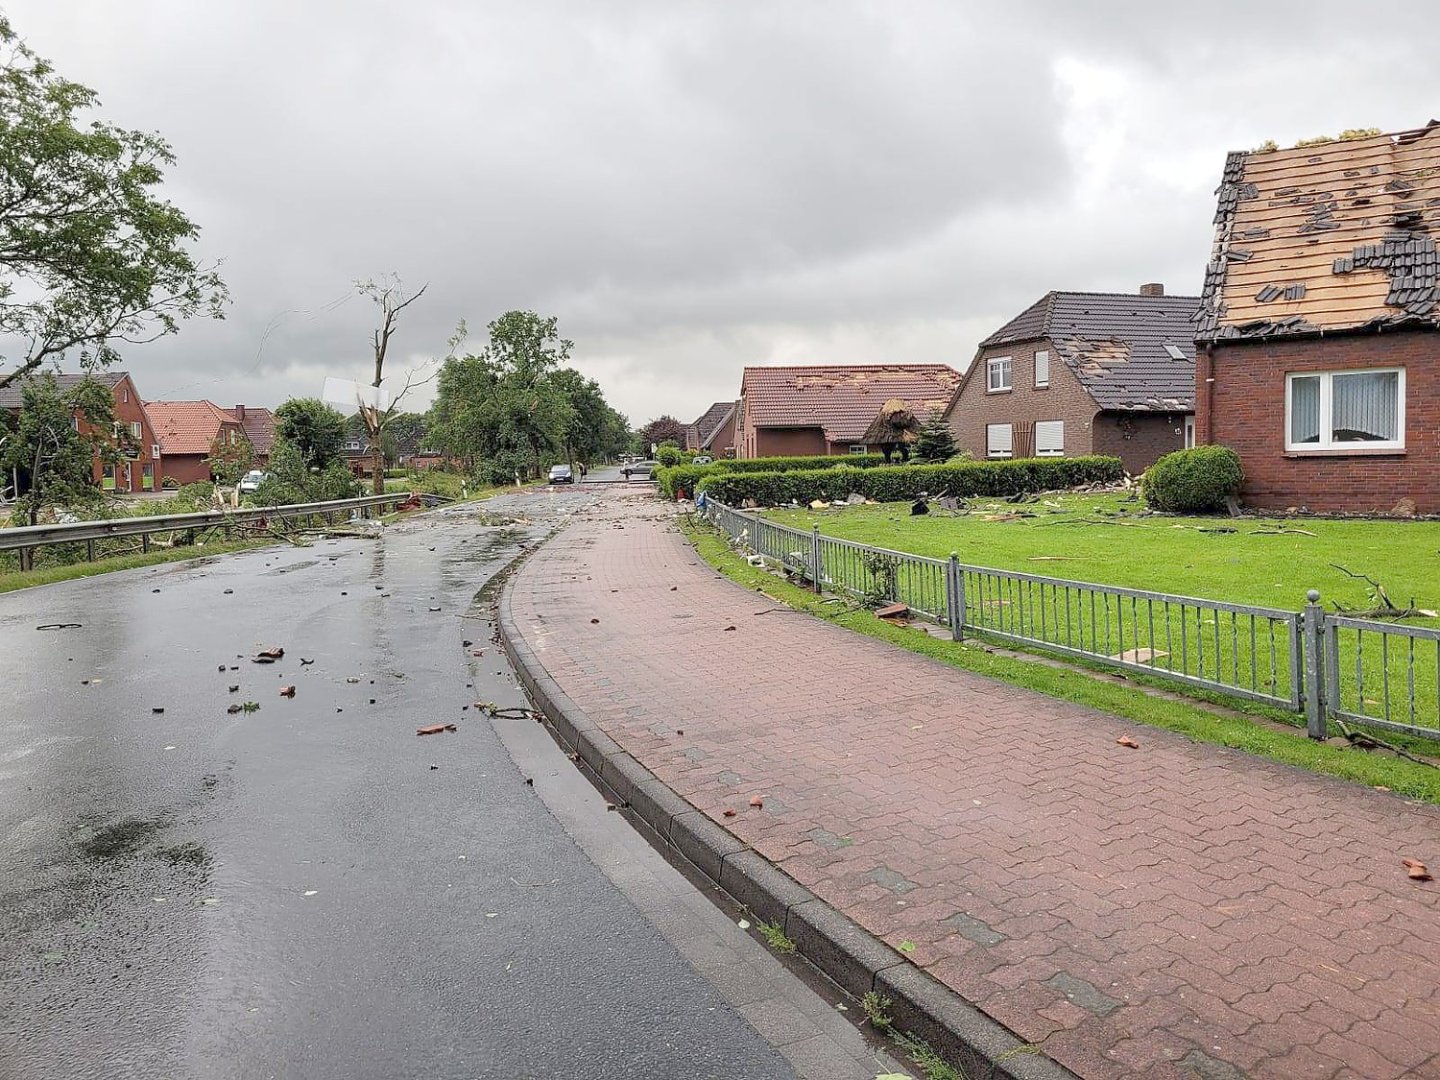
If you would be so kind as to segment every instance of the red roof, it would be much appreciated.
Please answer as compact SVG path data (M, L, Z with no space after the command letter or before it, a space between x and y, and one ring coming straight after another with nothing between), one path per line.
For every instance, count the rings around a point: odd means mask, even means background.
M249 406L237 406L228 410L223 410L240 423L255 452L260 455L268 455L272 450L276 432L274 415L269 409Z
M779 367L746 367L743 372L741 393L746 401L746 420L757 427L823 427L827 442L858 442L887 400L899 398L920 418L946 408L962 375L945 364L894 364L890 365L842 365Z
M213 443L225 425L237 425L235 418L209 401L194 401L146 402L145 407L161 447L162 455L209 454Z

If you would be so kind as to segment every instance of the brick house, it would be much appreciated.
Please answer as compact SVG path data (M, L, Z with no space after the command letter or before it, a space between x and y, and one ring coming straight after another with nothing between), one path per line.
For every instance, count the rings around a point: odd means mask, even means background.
M714 402L705 413L686 429L686 450L703 451L719 457L733 457L735 453L735 420L738 403L733 401Z
M1434 237L1440 226L1440 127L1433 120L1425 129L1283 150L1239 152L1227 156L1215 219L1216 233L1197 322L1197 430L1200 442L1228 445L1239 453L1246 477L1242 496L1249 505L1266 508L1304 507L1322 512L1440 512L1440 256Z
M239 422L251 445L254 456L254 463L257 468L262 468L267 465L276 435L275 417L270 409L237 405L226 411Z
M888 365L843 365L745 368L735 418L737 458L863 453L869 449L861 439L888 399L900 399L922 420L934 411L943 411L950 403L962 376L945 364L892 364Z
M1194 377L1193 316L1199 305L1198 297L1165 296L1162 284L1143 285L1139 294L1050 292L982 341L947 413L959 448L983 458L1101 455L1120 457L1127 472L1138 475L1164 453L1184 447L1193 431Z
M152 423L130 375L122 370L90 374L52 374L58 386L64 392L88 378L110 389L113 397L113 425L108 439L121 453L120 462L113 464L103 462L97 455L93 468L94 483L107 492L132 493L153 490L157 484L156 478L160 473L160 450ZM16 384L0 390L0 409L18 413L22 405L22 385ZM92 427L76 415L75 429L94 434Z
M213 477L208 461L217 445L227 444L234 445L247 439L242 423L232 414L205 400L190 401L147 402L145 408L153 423L163 462L162 483L173 480L179 486L210 481Z

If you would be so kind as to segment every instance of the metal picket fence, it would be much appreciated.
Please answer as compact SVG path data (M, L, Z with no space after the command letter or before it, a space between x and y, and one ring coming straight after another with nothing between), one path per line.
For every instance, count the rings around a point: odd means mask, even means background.
M1325 613L1315 592L1301 612L1067 580L964 564L954 555L944 560L863 545L777 524L711 501L704 513L739 546L780 565L816 587L875 603L901 602L917 616L948 627L956 640L977 634L1249 699L1305 715L1310 735L1324 739L1331 718L1440 739L1440 631Z

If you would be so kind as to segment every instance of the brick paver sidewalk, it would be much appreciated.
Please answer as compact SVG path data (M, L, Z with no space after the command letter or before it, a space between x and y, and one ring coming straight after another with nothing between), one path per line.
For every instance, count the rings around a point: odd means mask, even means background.
M589 717L672 788L820 896L892 945L913 941L912 961L1085 1077L1440 1077L1440 884L1408 881L1399 859L1413 855L1440 870L1440 815L1435 808L1282 767L964 673L798 613L761 611L774 606L704 567L656 503L611 497L578 518L518 571L511 604L514 621L552 676ZM1139 751L1115 744L1123 733L1140 741Z

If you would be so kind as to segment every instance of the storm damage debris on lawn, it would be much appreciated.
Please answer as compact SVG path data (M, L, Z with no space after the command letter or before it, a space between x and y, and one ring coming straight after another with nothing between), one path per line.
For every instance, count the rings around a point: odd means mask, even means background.
M421 736L430 735L446 732L458 732L457 724L449 723L438 723L422 727L417 729L417 735Z
M1138 749L1140 745L1137 740L1127 734L1116 739L1116 744L1129 748L1134 748Z
M880 619L903 619L908 617L910 613L910 609L906 603L894 603L878 609L875 612L875 616Z

